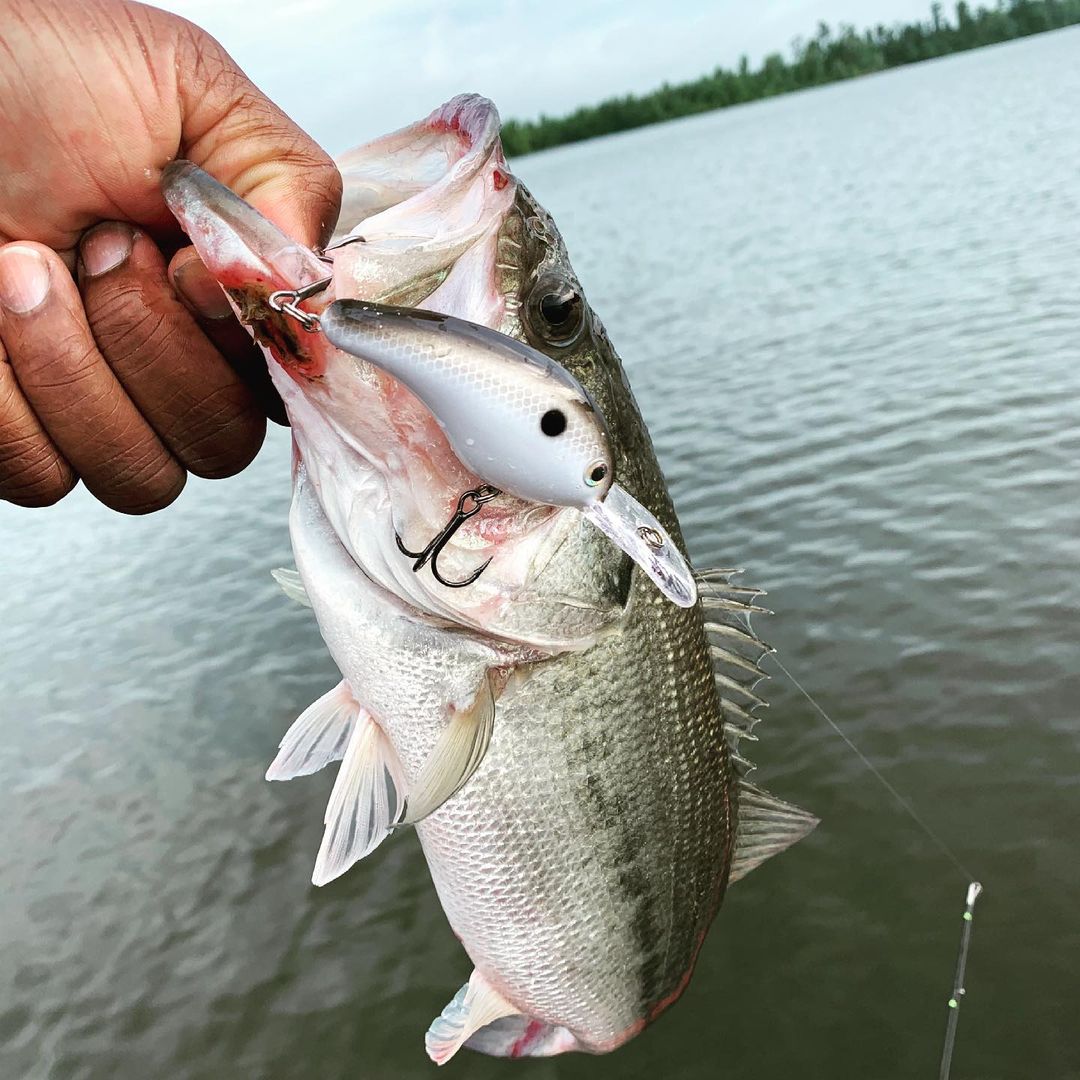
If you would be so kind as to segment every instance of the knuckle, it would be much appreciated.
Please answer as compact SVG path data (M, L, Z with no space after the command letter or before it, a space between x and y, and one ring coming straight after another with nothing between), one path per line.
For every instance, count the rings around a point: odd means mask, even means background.
M253 459L261 447L265 434L265 421L253 408L246 394L241 400L234 387L223 387L207 396L190 415L197 418L175 439L175 449L178 457L193 474L209 479L222 479L242 471Z
M131 442L128 447L115 458L108 473L102 479L100 492L95 492L101 500L114 509L129 514L144 514L167 506L180 494L185 482L185 472L160 444L152 433L148 431Z
M120 512L131 515L143 515L165 508L177 498L185 486L186 475L171 458L160 454L156 454L151 457L130 463L122 463L109 483L109 490L98 494L102 502Z
M132 286L120 285L88 305L88 319L99 349L115 373L122 378L136 377L159 362L175 342L177 328L171 324L166 315L147 307L139 290Z
M21 506L38 507L53 505L70 492L77 481L69 466L46 441L29 435L20 439L4 442L0 450L0 495L6 500Z
M335 216L341 205L343 189L343 182L340 172L331 160L312 162L305 170L305 185L315 196L318 203L333 207ZM330 221L330 229L335 222Z

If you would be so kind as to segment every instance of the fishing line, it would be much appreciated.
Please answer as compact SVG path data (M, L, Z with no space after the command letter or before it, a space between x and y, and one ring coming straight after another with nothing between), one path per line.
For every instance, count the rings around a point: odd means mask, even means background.
M840 727L778 658L775 654L771 656L772 662L785 674L794 686L867 768L880 782L911 818L950 861L967 882L974 882L975 878L967 869L952 850L920 816L912 806L861 751Z
M895 787L865 755L780 660L774 653L770 658L815 710L886 789L909 816L948 859L968 883L961 939L952 992L949 1002L946 1032L940 1067L939 1080L949 1080L958 1024L960 1004L966 992L964 985L966 966L971 940L975 904L983 889L945 841L929 826Z

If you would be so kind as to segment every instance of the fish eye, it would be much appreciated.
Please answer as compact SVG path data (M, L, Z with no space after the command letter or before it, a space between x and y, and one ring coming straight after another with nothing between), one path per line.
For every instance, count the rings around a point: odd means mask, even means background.
M585 476L586 484L593 487L600 485L606 478L608 474L608 465L602 461L598 461L591 464L586 471Z
M551 438L561 435L567 428L567 419L565 414L561 409L553 408L544 413L540 421L540 426L543 433Z
M565 279L553 277L546 277L538 281L529 298L528 311L530 325L536 336L551 345L567 346L577 339L585 322L585 306L582 296L575 286Z
M571 290L561 290L557 292L547 293L541 298L539 306L541 315L548 324L555 330L564 329L574 316L576 307L580 304L580 298L577 293Z

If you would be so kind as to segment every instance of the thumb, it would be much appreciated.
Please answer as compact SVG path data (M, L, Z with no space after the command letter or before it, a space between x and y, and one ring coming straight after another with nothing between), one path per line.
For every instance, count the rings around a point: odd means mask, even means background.
M180 36L177 58L178 94L181 112L181 152L258 209L293 238L312 247L325 243L333 231L340 208L342 183L339 172L328 154L257 88L216 40L190 23Z

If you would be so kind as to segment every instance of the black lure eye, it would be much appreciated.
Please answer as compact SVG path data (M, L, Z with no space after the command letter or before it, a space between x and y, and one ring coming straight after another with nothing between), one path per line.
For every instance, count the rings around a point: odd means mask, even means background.
M537 283L529 300L529 312L531 325L536 335L548 344L562 346L570 345L578 336L584 324L585 316L584 301L577 289L566 280L554 277L546 277Z
M567 420L565 415L560 409L551 409L544 413L541 418L540 425L542 432L549 437L555 437L560 435L566 430Z

